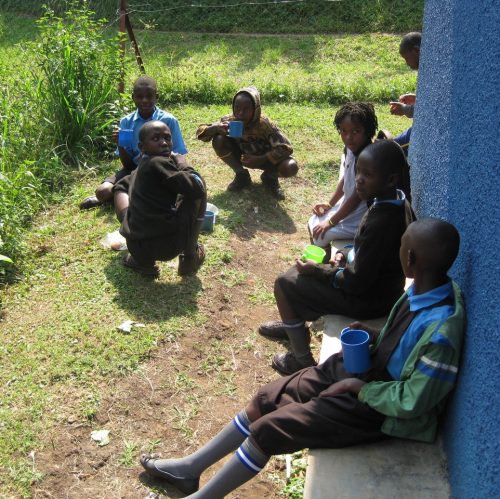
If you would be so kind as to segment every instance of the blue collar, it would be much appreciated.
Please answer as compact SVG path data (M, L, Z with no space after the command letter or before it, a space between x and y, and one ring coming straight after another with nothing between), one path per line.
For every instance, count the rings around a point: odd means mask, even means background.
M399 206L403 205L405 201L405 196L404 192L398 189L396 191L397 199L391 200L379 200L376 198L374 198L373 206L374 205L385 203L392 204Z
M411 285L406 292L407 293L410 306L410 311L414 312L424 308L428 308L450 296L453 296L453 286L450 278L447 283L422 294L414 295L414 284Z
M135 110L132 120L134 121L138 121L140 120L145 122L147 121L156 120L158 108L156 105L152 114L149 119L144 119L140 114L138 109Z

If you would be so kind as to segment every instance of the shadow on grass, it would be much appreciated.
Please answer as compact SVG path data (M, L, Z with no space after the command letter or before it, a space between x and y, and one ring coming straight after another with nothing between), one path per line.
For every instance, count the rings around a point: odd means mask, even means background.
M262 184L254 183L251 188L235 193L225 191L210 198L209 201L223 211L218 219L217 223L223 226L242 240L251 240L258 231L289 234L295 233L297 229L293 221L282 204L273 198ZM281 182L286 194L286 180Z
M201 280L196 276L189 276L174 282L169 282L165 280L168 270L163 269L159 279L157 280L143 276L123 266L121 262L124 253L109 261L104 270L109 282L113 284L117 293L113 300L123 309L127 311L135 318L145 320L149 322L156 321L165 321L173 317L183 317L195 314L198 310L197 298L202 289Z
M152 490L161 494L166 494L166 496L173 499L186 497L186 494L181 492L181 491L166 481L159 478L151 477L147 472L141 472L139 476L140 482L147 487L152 489Z

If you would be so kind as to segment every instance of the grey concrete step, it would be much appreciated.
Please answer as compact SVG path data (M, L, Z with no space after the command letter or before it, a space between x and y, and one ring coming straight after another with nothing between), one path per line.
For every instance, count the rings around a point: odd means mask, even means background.
M449 499L450 493L447 477L445 459L438 444L429 444L397 439L388 439L379 443L338 449L318 449L310 451L306 476L304 499Z

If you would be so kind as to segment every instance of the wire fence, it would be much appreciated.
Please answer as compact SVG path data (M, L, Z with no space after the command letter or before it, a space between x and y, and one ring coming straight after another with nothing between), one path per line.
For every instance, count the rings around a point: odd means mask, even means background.
M144 27L167 31L241 33L355 33L380 32L402 32L420 30L421 26L424 0L232 0L129 0L128 9L134 27L140 28ZM36 16L42 13L42 5L46 4L57 12L66 11L73 0L48 0L44 2L37 0L0 0L0 9L23 13ZM104 17L113 25L118 19L118 0L86 0L87 4L100 18Z

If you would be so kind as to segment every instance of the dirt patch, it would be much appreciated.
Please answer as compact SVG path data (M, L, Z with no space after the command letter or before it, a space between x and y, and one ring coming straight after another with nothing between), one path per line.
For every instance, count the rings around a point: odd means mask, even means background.
M270 367L269 357L283 346L261 339L255 332L259 322L278 317L270 294L276 275L287 267L286 250L278 241L284 235L252 229L253 238L243 238L233 235L230 242L233 255L228 274L204 277L203 282L209 284L209 289L199 300L198 305L208 320L204 325L191 328L174 343L162 342L136 374L109 381L108 385L101 387L100 407L91 422L71 414L67 393L60 409L68 415L43 438L44 447L36 456L36 466L45 477L33 490L33 497L62 498L146 498L152 489L162 497L180 497L174 489L163 489L143 475L137 459L142 451L153 451L164 457L182 456L191 452L223 428L246 403L258 387L278 376ZM282 460L273 459L263 473L228 497L249 498L279 497L279 488L271 474L284 475ZM104 428L110 431L110 444L100 448L90 438L91 430ZM303 233L287 234L287 247L303 244ZM219 467L219 463L202 475L202 483L209 479ZM229 267L213 271L224 274Z

